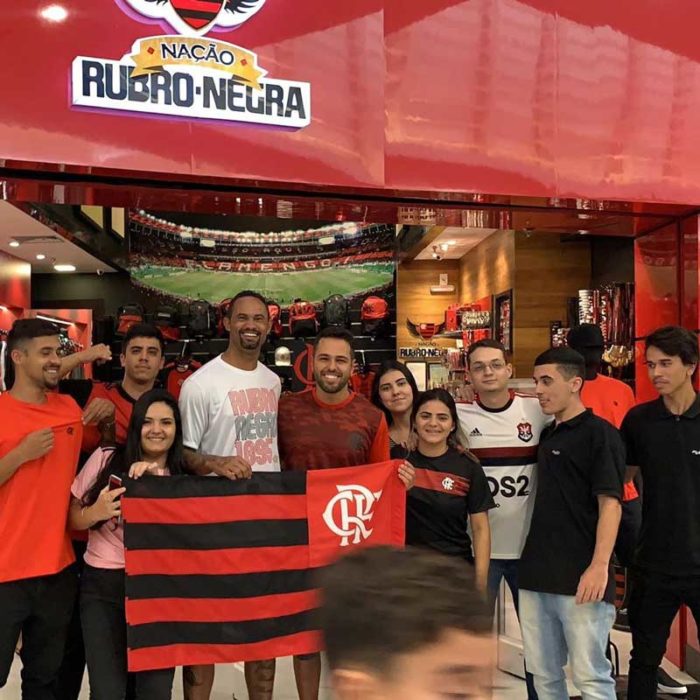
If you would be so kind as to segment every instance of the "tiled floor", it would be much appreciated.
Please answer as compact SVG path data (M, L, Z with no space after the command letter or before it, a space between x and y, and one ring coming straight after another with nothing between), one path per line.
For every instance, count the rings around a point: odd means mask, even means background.
M234 693L236 700L246 700L247 696L243 675L242 665L237 664L217 667L216 681L211 700L232 700ZM493 696L494 700L522 700L526 697L524 682L508 674L496 672L493 685L497 688ZM294 684L291 659L278 660L278 667L274 698L278 700L296 700L297 696ZM20 665L18 657L12 671L8 684L0 693L1 700L20 700L20 684L19 679ZM627 674L630 643L630 635L613 632L613 640L620 650L622 673ZM666 662L664 665L679 681L692 682L690 678ZM331 700L332 696L328 687L328 678L324 671L322 685L321 700ZM177 673L173 700L180 700L182 696L181 676ZM89 695L87 680L83 684L80 700L89 700Z

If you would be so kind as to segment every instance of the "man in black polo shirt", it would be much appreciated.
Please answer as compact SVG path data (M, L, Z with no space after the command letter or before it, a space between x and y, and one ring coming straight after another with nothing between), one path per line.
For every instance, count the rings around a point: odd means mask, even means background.
M540 700L568 700L564 669L568 657L575 685L586 699L615 700L615 686L606 652L608 638L615 618L614 585L610 562L620 521L623 484L625 470L624 447L616 428L583 407L580 396L585 374L584 358L570 348L554 348L541 354L535 361L534 376L537 396L543 412L556 418L541 434L538 452L538 483L531 525L520 561L520 618L528 670L532 673Z
M632 408L624 419L621 429L627 449L627 460L631 474L641 469L643 484L642 504L643 510L635 573L628 609L633 643L630 665L628 699L637 700L656 697L656 673L664 654L672 622L683 603L689 606L696 621L700 624L700 400L693 387L692 379L698 364L698 342L696 334L680 327L668 326L657 330L646 338L646 359L649 377L659 395L658 399Z

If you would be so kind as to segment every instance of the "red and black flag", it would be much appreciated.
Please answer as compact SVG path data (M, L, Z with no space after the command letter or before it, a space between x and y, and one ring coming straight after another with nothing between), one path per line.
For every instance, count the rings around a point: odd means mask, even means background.
M377 465L318 471L256 474L250 480L232 481L220 478L185 476L144 478L128 482L123 508L125 527L128 658L130 671L189 665L259 660L315 652L323 648L314 613L317 604L316 575L319 569L343 553L361 545L404 544L405 490L397 475L398 461Z

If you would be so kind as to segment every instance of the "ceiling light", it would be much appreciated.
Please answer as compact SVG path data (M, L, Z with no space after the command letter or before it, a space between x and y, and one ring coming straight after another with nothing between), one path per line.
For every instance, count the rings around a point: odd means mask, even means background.
M454 245L453 246L457 244L457 241L455 240L450 240L446 242L448 243L446 244L450 245Z
M36 257L37 260L43 260L47 257L44 254L40 253L41 254L37 254Z
M447 251L449 249L449 245L448 243L444 243L440 245L440 247L443 251Z
M35 314L37 315L34 317L44 320L72 327L74 325L72 322L66 321L61 319L40 314Z
M76 268L73 264L55 264L53 267L55 271L60 272L75 272Z
M66 9L60 5L52 4L42 9L40 12L41 17L49 21L59 23L64 21L68 17L68 13Z
M12 240L11 242L10 240L9 246L13 248L16 248L20 246L20 244L18 241L14 240Z

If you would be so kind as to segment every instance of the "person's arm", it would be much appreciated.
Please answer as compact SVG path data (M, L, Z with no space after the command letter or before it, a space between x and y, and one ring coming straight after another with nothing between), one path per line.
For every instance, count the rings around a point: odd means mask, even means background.
M382 463L390 460L390 439L388 427L385 416L382 414L375 436L370 449L369 460L370 464Z
M111 490L107 486L101 492L95 503L90 506L83 506L82 502L74 496L71 497L68 522L70 529L78 531L87 530L97 523L120 517L121 513L121 503L119 498L127 489L123 487Z
M65 356L61 360L60 376L64 377L71 374L73 370L83 364L88 364L97 361L105 362L112 360L112 354L109 346L102 344L96 344L84 350Z
M54 442L54 437L53 430L49 428L45 428L31 433L24 438L19 444L0 459L0 486L9 480L23 464L34 460L44 456L53 448Z
M603 599L608 582L609 568L610 561L616 540L621 517L622 507L619 499L613 496L599 495L598 500L599 512L596 535L596 543L592 561L580 579L576 595L577 604L599 601Z
M224 457L202 454L189 447L185 447L185 461L187 469L192 473L198 475L208 475L212 473L234 480L244 478L250 478L252 475L252 469L250 464L245 460L239 457Z
M475 562L475 572L477 589L483 592L487 590L487 583L489 567L491 555L491 542L489 521L487 512L474 513L470 515L470 521L473 538L472 542L473 546Z

